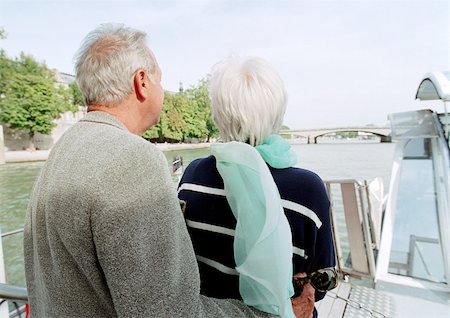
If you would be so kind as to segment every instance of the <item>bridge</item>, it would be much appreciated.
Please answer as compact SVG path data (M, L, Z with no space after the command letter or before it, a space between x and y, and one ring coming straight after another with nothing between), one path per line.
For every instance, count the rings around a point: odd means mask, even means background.
M346 127L324 128L311 129L293 130L280 130L280 135L286 136L290 136L290 138L307 138L309 144L315 144L318 137L333 133L342 132L363 132L372 134L380 137L380 142L391 142L391 128L386 126L357 126L355 127Z

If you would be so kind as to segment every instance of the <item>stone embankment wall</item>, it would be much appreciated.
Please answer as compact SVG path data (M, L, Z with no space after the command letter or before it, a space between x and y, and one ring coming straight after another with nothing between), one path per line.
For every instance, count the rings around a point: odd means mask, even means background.
M53 130L51 135L45 135L38 133L35 134L34 139L34 147L39 150L49 150L53 145L62 135L66 130L72 126L85 115L85 111L81 106L80 109L77 113L67 112L63 114L59 118L54 121L57 125ZM10 129L5 125L3 125L4 144L5 150L3 151L21 151L30 149L31 141L28 133L23 131Z

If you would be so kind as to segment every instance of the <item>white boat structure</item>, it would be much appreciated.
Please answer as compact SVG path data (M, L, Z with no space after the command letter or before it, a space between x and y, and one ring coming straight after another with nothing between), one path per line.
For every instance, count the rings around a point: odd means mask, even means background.
M402 318L421 317L450 317L450 160L449 138L450 118L445 104L450 101L450 72L434 72L425 75L419 86L416 97L422 101L439 100L443 102L443 113L437 113L427 109L388 115L396 145L389 189L385 203L382 180L376 179L370 182L354 180L333 180L326 183L332 204L333 230L337 255L337 269L346 276L346 281L336 290L331 291L319 304L319 317L398 317Z
M396 143L396 147L389 189L385 200L382 180L332 180L325 181L332 205L333 232L337 259L337 268L344 278L340 285L317 304L319 317L397 317L401 318L422 317L450 317L450 154L449 141L450 119L446 103L450 101L450 72L434 72L425 75L418 88L416 98L424 101L439 100L443 102L443 113L437 113L428 109L392 114L388 117L392 128L392 138ZM26 289L4 284L3 258L0 245L0 300L18 301L21 306L27 299ZM0 306L0 318L14 317L24 310L23 306L18 310L9 311L5 301Z

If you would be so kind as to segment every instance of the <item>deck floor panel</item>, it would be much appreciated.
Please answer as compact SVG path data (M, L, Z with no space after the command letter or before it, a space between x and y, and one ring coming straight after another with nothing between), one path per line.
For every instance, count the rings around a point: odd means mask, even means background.
M387 317L391 318L395 317L395 310L393 301L391 297L379 291L365 287L351 284L347 282L341 282L338 287L327 293L325 297L321 301L317 302L316 306L318 313L318 317L323 318L356 318L379 317ZM343 299L349 299L347 301Z
M395 310L393 301L391 297L379 291L369 288L361 286L352 286L349 298L351 302L347 306L345 311L344 318L354 318L377 317L388 317L390 318L395 317Z
M343 317L343 315L346 305L345 301L336 297L338 295L344 298L348 298L350 291L351 287L350 283L342 282L336 288L328 292L322 300L316 304L316 306L318 313L318 317L322 318L322 317L326 318Z

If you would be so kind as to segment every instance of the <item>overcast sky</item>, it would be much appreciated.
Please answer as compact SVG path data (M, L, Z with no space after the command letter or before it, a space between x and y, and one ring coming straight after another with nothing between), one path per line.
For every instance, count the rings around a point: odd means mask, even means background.
M213 64L231 54L260 56L272 63L284 79L288 95L288 106L284 124L292 128L336 127L386 123L388 113L430 107L413 99L423 74L431 71L450 70L450 1L420 0L292 1L224 1L216 0L106 1L92 0L86 1L0 0L0 24L7 32L7 39L0 41L0 45L10 57L16 56L22 51L60 71L73 74L73 56L84 36L99 24L106 22L119 22L148 32L150 46L155 53L163 72L163 85L166 90L177 91L181 81L186 89L207 75ZM435 105L431 107L439 110L441 105Z

